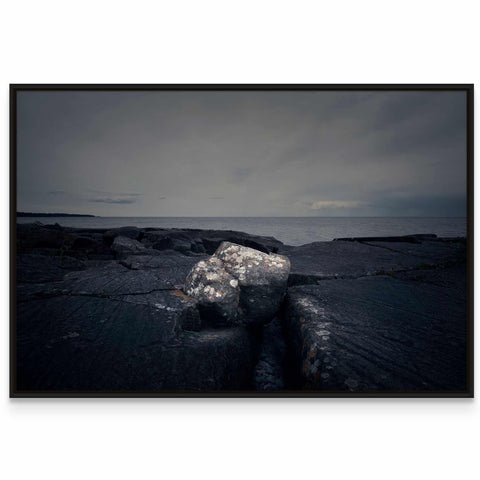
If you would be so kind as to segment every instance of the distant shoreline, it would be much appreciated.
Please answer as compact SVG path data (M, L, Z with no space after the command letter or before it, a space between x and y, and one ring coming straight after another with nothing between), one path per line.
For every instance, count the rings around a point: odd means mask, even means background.
M22 212L17 212L17 217L95 217L95 215L83 214L79 214L57 213L42 213Z

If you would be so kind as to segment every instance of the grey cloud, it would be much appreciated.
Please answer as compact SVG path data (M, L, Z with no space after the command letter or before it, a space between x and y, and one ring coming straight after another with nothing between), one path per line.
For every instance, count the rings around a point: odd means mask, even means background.
M90 202L96 203L115 204L124 205L133 204L137 202L139 198L143 194L133 193L125 193L103 192L96 192L104 195L99 195L89 199Z
M105 197L107 198L97 198L91 199L88 201L96 203L117 204L132 204L136 202L137 201L136 199L118 198L111 198Z
M233 169L232 176L232 181L236 183L242 182L246 180L251 176L253 172L253 168L247 167L237 167Z
M54 211L60 209L109 216L236 216L381 215L464 216L466 203L465 98L462 92L192 92L20 92L18 98L18 209L26 211Z

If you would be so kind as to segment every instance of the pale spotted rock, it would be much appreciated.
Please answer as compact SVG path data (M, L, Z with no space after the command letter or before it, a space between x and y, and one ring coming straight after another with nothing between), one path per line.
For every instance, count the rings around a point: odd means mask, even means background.
M207 260L202 260L195 265L187 276L185 284L185 291L188 296L198 300L198 307L206 323L210 322L215 325L233 325L240 323L239 300L240 292L238 281L224 270L222 261L215 257L211 257Z
M286 290L290 266L289 258L279 255L266 253L247 247L228 242L223 242L212 257L207 261L201 261L192 270L186 280L185 290L188 295L199 300L204 309L205 316L211 316L214 321L219 318L230 324L263 324L268 322L274 317L280 306Z
M264 253L254 249L224 241L213 255L222 261L225 269L228 273L238 280L240 288L240 307L248 323L262 324L268 322L274 317L278 310L285 294L290 270L290 262L288 258L281 255Z

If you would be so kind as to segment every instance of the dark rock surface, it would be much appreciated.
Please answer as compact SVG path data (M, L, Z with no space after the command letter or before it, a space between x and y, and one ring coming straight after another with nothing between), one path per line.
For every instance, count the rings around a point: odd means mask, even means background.
M31 254L19 254L17 257L17 283L31 283L48 282L61 280L68 271L83 270L86 266L84 262L75 258L67 256L58 256Z
M259 360L254 370L254 386L257 391L279 391L285 389L285 359L286 347L282 329L281 319L277 317L269 323L263 327L262 335L263 339L260 349Z
M135 255L141 255L146 253L147 249L143 244L136 240L125 236L120 235L114 238L111 248L118 256Z
M136 240L140 240L143 232L139 228L126 226L127 227L122 227L109 230L102 234L105 241L108 245L111 245L116 237L121 236L129 238Z
M339 238L335 238L334 241L345 241L368 242L377 241L386 242L390 242L415 243L419 243L423 240L436 239L438 235L430 234L415 234L411 235L400 236L380 237L361 237Z
M245 390L252 387L252 377L258 354L258 340L252 331L244 327L212 328L202 322L197 302L180 290L191 267L205 256L197 253L187 256L175 250L157 251L135 239L136 233L125 236L125 229L118 229L113 240L111 231L52 228L40 224L18 228L17 257L17 386L19 391L118 391L137 392ZM107 258L101 258L90 250L98 244L112 252Z
M57 225L19 224L17 230L17 355L19 391L151 392L182 391L296 390L348 392L454 392L466 389L466 291L466 239L440 239L430 235L401 237L349 239L291 247L271 238L230 231L120 228L116 229L73 229ZM225 240L256 249L257 254L277 251L291 260L287 296L278 318L264 326L226 325L210 321L197 300L182 291L186 276L199 260L206 260ZM278 308L270 308L270 294L258 299L264 321L270 321ZM240 294L239 304L249 322L258 316ZM231 266L229 274L248 290L245 272Z
M235 390L249 387L255 356L255 345L246 329L238 328L211 331L203 330L198 332L186 331L196 327L194 305L169 291L141 295L113 295L107 298L77 295L65 295L22 303L18 307L18 390L66 391L198 391Z
M288 288L284 320L289 349L289 378L293 388L321 391L359 392L376 391L385 392L466 391L466 331L467 321L465 244L463 240L445 241L440 239L424 238L415 243L386 241L369 243L344 241L332 242L328 245L320 243L300 247L291 255L292 269L298 275L293 283L312 283Z
M147 229L146 228L141 241L147 245L160 250L169 249L175 249L181 251L189 250L199 253L206 253L213 255L223 241L227 241L255 249L267 253L276 253L283 245L283 243L271 237L265 237L248 234L243 232L210 230L186 229L181 230L177 229Z
M356 278L363 276L386 274L423 267L435 267L439 265L447 265L466 260L466 245L464 239L450 240L428 238L424 240L417 239L416 243L404 242L402 237L399 242L394 242L388 237L383 241L374 241L370 242L354 241L317 242L297 247L284 247L280 252L288 256L291 262L291 271L289 281L290 286L301 284L314 284L325 279L336 278Z

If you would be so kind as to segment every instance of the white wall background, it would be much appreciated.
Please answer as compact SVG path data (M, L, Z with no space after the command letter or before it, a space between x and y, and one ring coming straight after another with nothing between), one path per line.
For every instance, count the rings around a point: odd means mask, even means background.
M419 479L476 478L480 416L478 400L323 400L319 399L181 400L8 400L8 83L420 83L479 83L478 3L474 1L323 1L158 1L86 0L82 2L13 0L2 4L0 16L1 123L2 159L0 166L2 226L1 247L2 297L0 411L0 471L6 479L209 478L317 478Z

